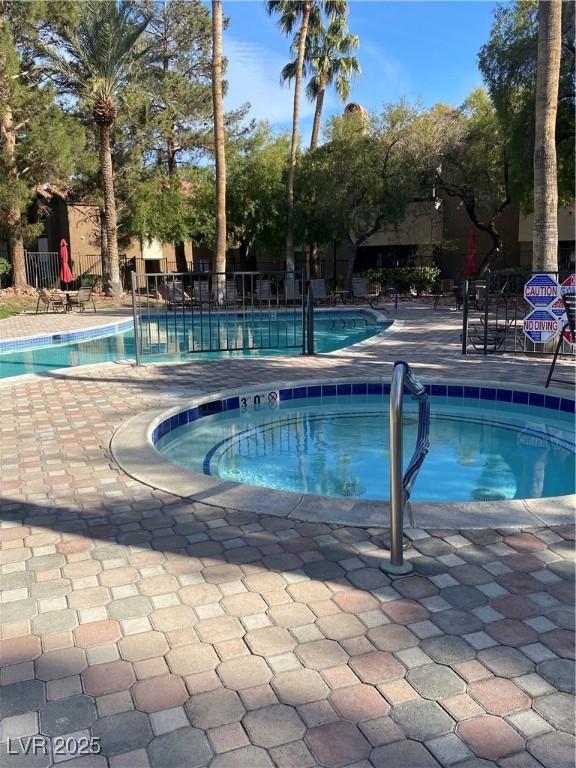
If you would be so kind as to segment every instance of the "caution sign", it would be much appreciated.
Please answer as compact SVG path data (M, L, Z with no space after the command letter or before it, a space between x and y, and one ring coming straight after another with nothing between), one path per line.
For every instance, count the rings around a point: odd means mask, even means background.
M535 310L525 317L523 323L523 331L525 335L535 343L544 343L555 337L559 333L560 329L558 319L551 311L539 309L541 310Z
M524 297L526 301L536 308L542 308L547 307L554 303L559 297L559 286L556 280L548 274L536 274L524 285Z

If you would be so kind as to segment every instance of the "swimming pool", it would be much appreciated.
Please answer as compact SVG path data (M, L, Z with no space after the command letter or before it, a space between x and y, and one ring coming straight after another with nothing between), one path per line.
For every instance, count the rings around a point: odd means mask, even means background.
M389 495L388 417L389 383L370 380L359 382L306 382L236 391L194 401L188 406L138 415L119 430L112 443L114 456L128 473L156 487L215 504L305 519L361 525L382 524ZM431 402L430 450L412 492L413 505L427 511L428 519L442 526L442 515L454 516L456 526L485 524L487 516L494 525L541 524L546 515L572 515L575 488L576 452L574 433L574 400L561 395L472 382L427 384ZM417 405L406 397L404 445L406 463L414 447Z
M243 318L237 315L223 316L219 322L186 324L176 313L149 319L142 332L147 346L144 362L160 362L173 360L212 359L242 355L268 355L299 354L303 340L290 328L293 338L288 339L293 348L287 349L281 319L260 315L257 319ZM0 353L0 378L111 361L135 358L134 330L130 328L110 334L101 329L99 337L54 344L51 337L36 340L36 344ZM318 353L327 353L362 342L380 333L391 325L380 313L363 310L315 310L315 346ZM212 352L200 352L196 350L216 345L228 347L228 351ZM244 349L248 344L263 347L256 349ZM270 346L277 340L278 347Z

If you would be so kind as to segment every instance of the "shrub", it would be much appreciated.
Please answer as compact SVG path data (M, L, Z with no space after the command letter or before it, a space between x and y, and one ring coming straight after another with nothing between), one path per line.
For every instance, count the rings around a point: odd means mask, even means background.
M3 287L8 281L8 276L11 269L11 265L9 260L5 257L0 257L0 287Z
M418 295L424 293L431 292L434 285L440 273L440 269L434 266L424 266L422 267L399 267L393 268L371 269L365 272L363 276L367 278L370 283L376 285L381 290L387 287L393 287L397 290L399 294L405 294L415 290Z

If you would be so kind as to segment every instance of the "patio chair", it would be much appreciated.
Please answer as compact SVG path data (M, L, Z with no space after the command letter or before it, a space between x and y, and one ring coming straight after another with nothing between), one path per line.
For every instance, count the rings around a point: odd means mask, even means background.
M288 277L284 282L285 296L286 302L296 302L302 300L302 294L299 281L294 277Z
M41 303L44 307L44 312L54 311L55 312L59 312L61 310L66 312L67 308L65 297L57 291L51 291L45 288L39 290L36 311L38 313Z
M375 293L370 293L368 287L368 280L365 278L358 277L356 278L352 278L352 300L359 304L363 301L368 302L378 295Z
M311 285L314 300L314 304L331 304L336 302L333 294L326 289L326 282L324 278L318 278L310 280L310 287Z
M93 296L93 289L89 287L85 287L79 289L76 295L67 295L67 303L70 310L75 306L79 307L79 312L83 313L87 304L91 302L93 307L94 312L96 312L96 308Z
M547 389L553 378L553 374L557 360L564 338L564 332L569 331L573 343L576 338L576 294L563 294L562 299L566 313L566 320L562 327L557 345L555 351L552 363L549 370L545 386ZM573 376L571 380L563 379L553 379L556 381L565 383L574 384Z

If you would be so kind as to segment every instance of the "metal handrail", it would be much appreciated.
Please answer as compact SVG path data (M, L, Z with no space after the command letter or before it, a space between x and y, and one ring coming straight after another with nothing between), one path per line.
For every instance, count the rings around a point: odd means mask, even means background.
M409 498L419 470L429 450L429 436L430 412L428 395L423 384L417 379L409 365L403 361L396 361L394 367L390 395L390 527L391 546L390 562L384 564L384 569L396 574L407 573L412 570L412 565L403 561L403 518L405 505ZM403 398L405 386L415 400L419 401L418 431L415 449L405 473L403 475Z

